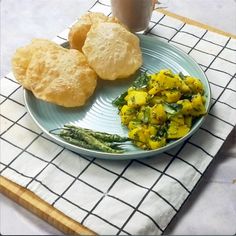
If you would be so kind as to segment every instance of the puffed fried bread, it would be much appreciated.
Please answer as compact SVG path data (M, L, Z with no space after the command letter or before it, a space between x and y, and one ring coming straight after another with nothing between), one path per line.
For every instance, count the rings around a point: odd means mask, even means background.
M75 49L76 49L82 52L82 48L84 44L87 34L93 24L99 24L97 23L107 22L120 23L118 19L114 17L109 17L103 14L104 13L92 12L88 12L80 17L80 18L71 28L68 35L69 45L70 43L70 48Z
M97 84L97 74L89 66L85 56L77 50L73 49L66 49L52 42L48 42L41 40L34 41L25 47L18 49L16 53L13 57L13 69L16 78L22 86L32 91L35 96L36 97L42 100L62 106L67 107L78 107L84 105L88 99L93 93ZM19 58L20 54L24 58Z
M82 50L87 59L89 64L95 71L101 79L109 80L113 80L121 78L126 78L133 74L142 64L142 56L138 37L127 30L120 24L104 22L105 23L101 23L93 25L88 33Z
M28 84L28 80L26 78L26 72L29 64L34 53L38 51L45 51L49 49L50 48L62 48L62 47L53 42L46 39L33 39L31 43L27 45L16 50L15 54L13 56L12 61L12 65L13 73L16 78L20 84L24 87L28 89L30 89L30 84Z

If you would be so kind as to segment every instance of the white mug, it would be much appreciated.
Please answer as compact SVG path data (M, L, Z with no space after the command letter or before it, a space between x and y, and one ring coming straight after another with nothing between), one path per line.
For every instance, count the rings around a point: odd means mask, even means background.
M128 27L131 32L140 33L142 33L146 31L148 27L151 17L154 6L156 1L154 0L111 0L112 11L112 15L116 17L124 24Z

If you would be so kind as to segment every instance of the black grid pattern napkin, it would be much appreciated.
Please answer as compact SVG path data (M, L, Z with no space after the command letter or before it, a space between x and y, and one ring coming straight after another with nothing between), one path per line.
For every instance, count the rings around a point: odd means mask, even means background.
M185 201L191 194L194 188L235 125L236 109L236 40L209 31L195 26L190 25L160 13L154 12L152 16L148 33L179 47L195 59L205 72L209 79L212 91L212 102L209 115L201 128L189 139L181 145L154 158L126 161L111 161L88 158L69 151L46 137L31 119L24 106L22 87L16 81L12 73L1 79L1 98L0 102L1 114L1 161L0 169L1 175L27 188L35 193L41 198L70 217L81 223L99 234L141 234L145 235L162 234L171 220L178 212ZM90 11L104 12L107 16L112 13L107 1L96 1ZM54 39L58 43L66 42L69 29L68 28Z

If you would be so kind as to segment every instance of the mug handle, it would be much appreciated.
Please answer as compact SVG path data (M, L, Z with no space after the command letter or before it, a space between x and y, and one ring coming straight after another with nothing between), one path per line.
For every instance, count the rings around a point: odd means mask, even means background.
M155 6L158 2L158 0L152 0L152 5L154 11L155 7Z

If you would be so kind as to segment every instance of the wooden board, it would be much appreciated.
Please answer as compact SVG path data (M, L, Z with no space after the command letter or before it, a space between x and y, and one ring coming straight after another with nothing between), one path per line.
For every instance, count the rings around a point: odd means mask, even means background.
M67 235L96 235L96 233L83 226L77 222L73 220L44 201L32 192L5 178L0 175L0 192L17 203L33 213L53 226Z
M59 230L68 235L96 235L96 233L89 229L83 226L79 223L73 220L47 203L36 195L30 191L5 178L0 176L0 192L22 206L41 218ZM173 13L167 11L162 9L157 10L164 14L182 21L188 24L194 25L222 35L236 39L236 35L231 34L215 28L210 26Z
M236 39L236 35L226 32L211 26L197 21L195 21L186 17L178 15L174 13L168 11L164 9L158 9L157 11L162 13L173 18L177 19L186 23L192 25L208 30L212 32L214 32L222 35L228 37L232 37L230 38Z

